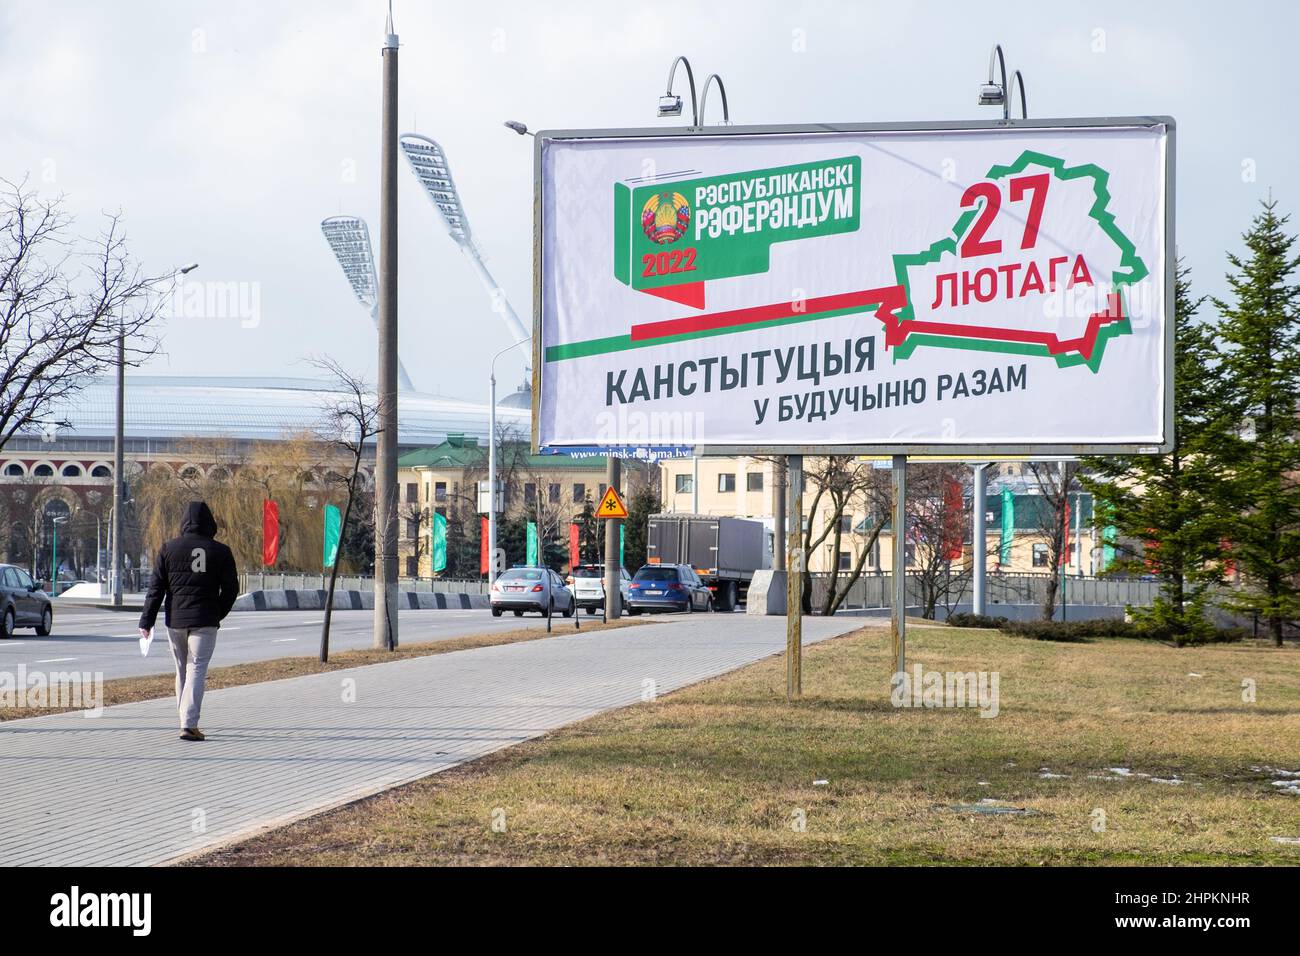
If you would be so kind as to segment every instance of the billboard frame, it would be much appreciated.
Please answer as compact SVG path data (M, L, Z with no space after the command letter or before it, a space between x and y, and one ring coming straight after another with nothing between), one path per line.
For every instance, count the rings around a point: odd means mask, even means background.
M548 143L585 140L619 140L797 135L847 133L911 133L1032 129L1165 127L1164 172L1164 326L1162 418L1163 443L1082 443L962 444L957 443L712 445L695 446L694 454L704 457L732 457L744 455L870 455L875 456L946 455L993 461L1000 456L1076 456L1098 454L1166 454L1174 447L1174 308L1177 265L1175 227L1176 120L1166 115L1139 116L911 122L790 124L701 127L656 127L541 130L534 135L533 303L532 448L539 452L540 407L544 369L542 335L543 218L542 185L543 152ZM563 450L564 444L547 446Z

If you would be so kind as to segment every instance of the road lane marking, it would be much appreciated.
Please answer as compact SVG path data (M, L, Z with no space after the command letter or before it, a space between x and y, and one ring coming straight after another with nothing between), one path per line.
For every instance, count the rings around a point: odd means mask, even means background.
M298 638L282 638L278 639L273 639L270 643L283 643L296 642Z
M38 660L35 663L41 664L63 662L72 662L77 659L73 657L68 657L66 658L62 658Z

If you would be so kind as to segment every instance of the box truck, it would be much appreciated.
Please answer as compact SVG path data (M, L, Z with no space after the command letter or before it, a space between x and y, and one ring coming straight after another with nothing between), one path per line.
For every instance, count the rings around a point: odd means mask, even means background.
M650 515L647 532L647 563L652 564L686 564L692 567L714 594L714 608L720 612L732 612L745 598L749 584L756 570L771 567L772 544L771 533L761 521L734 517L674 513Z

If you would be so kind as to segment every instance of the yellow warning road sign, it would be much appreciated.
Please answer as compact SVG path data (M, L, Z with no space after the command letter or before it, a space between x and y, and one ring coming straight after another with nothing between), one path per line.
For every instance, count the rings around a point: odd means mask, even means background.
M597 510L597 517L606 519L613 518L628 518L628 513L623 502L614 487L610 486L604 496Z

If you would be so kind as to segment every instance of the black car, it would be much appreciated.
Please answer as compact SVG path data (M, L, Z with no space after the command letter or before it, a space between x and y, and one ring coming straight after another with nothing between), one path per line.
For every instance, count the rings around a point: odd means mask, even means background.
M673 564L652 564L643 566L633 578L628 590L627 608L630 614L636 615L644 611L676 611L690 613L696 611L707 611L712 609L712 593L690 566Z
M39 636L48 636L52 629L52 603L50 598L33 580L24 569L11 565L0 565L0 640L12 637L16 627L33 627Z

